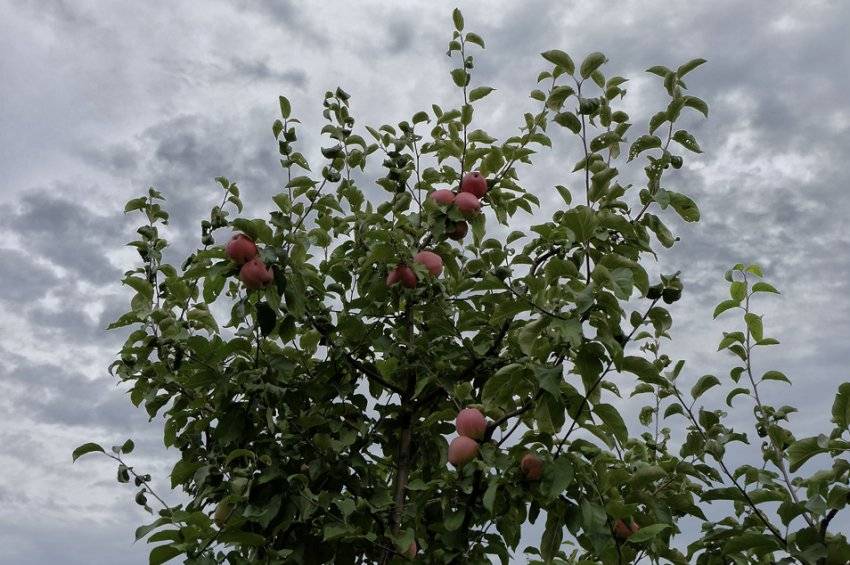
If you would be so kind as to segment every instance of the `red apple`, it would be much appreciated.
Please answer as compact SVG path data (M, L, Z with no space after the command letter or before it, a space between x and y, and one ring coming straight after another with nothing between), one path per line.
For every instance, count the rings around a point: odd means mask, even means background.
M441 257L437 254L431 251L425 250L426 251L421 251L414 256L414 261L421 264L426 267L429 272L435 277L440 275L443 269L443 262Z
M479 445L474 439L464 436L459 436L450 443L448 450L448 462L459 468L475 458L478 452Z
M487 423L483 414L478 410L474 408L464 408L458 414L456 418L456 428L459 435L468 437L473 439L480 440L484 438L487 427Z
M452 239L460 241L465 237L468 232L469 227L466 221L459 221L453 224L451 229L446 232L448 237Z
M225 252L227 257L234 262L240 265L244 264L257 256L258 252L257 247L253 240L245 234L237 233L232 236L225 248Z
M634 534L638 532L640 527L633 519L628 526L622 519L617 519L614 524L613 531L615 537L622 541L626 540Z
M440 205L450 205L455 199L455 194L451 190L445 189L434 190L429 196L435 202Z
M487 192L487 181L477 170L464 175L461 182L460 189L463 192L470 193L478 198L482 198Z
M410 544L404 555L409 559L415 559L416 555L418 551L418 547L415 540Z
M260 289L270 284L273 280L273 272L271 268L266 266L259 258L254 258L243 265L240 270L239 275L240 279L246 288L250 290L255 290Z
M460 192L455 198L455 204L461 213L465 216L471 216L478 213L481 207L481 204L478 198L473 194L469 192Z
M536 481L541 478L543 471L543 461L535 454L530 452L525 454L521 460L520 467L525 478L531 481Z
M400 282L405 288L415 288L417 283L417 279L413 270L408 265L397 265L388 275L386 281L387 286L393 286Z

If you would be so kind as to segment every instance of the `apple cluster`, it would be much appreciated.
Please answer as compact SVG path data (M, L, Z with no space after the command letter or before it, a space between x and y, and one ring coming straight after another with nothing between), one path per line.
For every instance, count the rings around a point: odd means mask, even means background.
M429 196L438 206L447 207L454 205L464 217L470 217L480 212L481 206L481 200L487 192L487 181L477 170L464 175L461 181L458 193L448 189L441 189L433 191ZM453 222L446 234L449 238L459 241L465 237L470 227L466 221Z
M232 261L240 266L239 277L245 287L250 290L257 290L267 286L274 280L272 268L267 266L259 257L258 249L254 241L245 234L238 233L233 235L225 247L225 254Z
M479 449L479 442L487 437L488 424L484 415L477 409L468 407L461 410L456 417L455 424L458 435L449 445L448 454L448 460L453 466L460 468L475 458ZM542 477L543 469L543 460L533 452L528 452L521 458L520 469L524 477L530 481L537 481Z

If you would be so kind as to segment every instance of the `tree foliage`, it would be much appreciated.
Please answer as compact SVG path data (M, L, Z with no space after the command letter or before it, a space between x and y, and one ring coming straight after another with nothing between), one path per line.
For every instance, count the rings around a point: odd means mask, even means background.
M676 215L686 222L699 221L700 211L692 198L667 186L665 174L702 149L688 130L709 106L687 91L683 78L705 60L649 68L667 98L665 106L634 121L622 108L627 78L605 75L607 57L597 51L575 61L561 49L544 52L537 87L515 135L501 141L487 133L476 103L495 91L474 81L475 58L485 44L455 10L449 51L458 106L433 106L396 125L360 128L350 96L341 88L325 93L322 163L309 163L299 142L300 123L285 96L272 130L279 147L284 183L267 218L244 218L238 184L218 177L221 202L201 224L201 246L178 267L163 261L168 218L161 193L153 188L125 206L145 218L133 245L142 260L122 280L134 292L129 311L109 327L132 330L111 370L129 387L131 402L164 421L164 443L182 453L169 478L188 502L167 506L123 458L134 449L130 441L107 452L97 444L84 444L73 455L101 452L118 461L118 480L137 486L136 501L157 516L135 534L153 544L151 564L179 557L189 564L403 562L414 552L427 563L487 563L516 555L533 563L629 563L644 557L676 563L843 563L850 560L850 545L828 527L847 502L849 463L839 457L850 445L843 437L850 425L850 384L842 385L833 407L833 433L798 440L786 426L794 408L766 406L758 393L767 384L788 379L779 371L755 372L752 357L774 343L751 304L757 293L776 293L756 266L738 265L727 274L731 296L714 313L740 312L741 330L725 333L720 344L737 361L727 380L709 374L683 385L684 365L661 352L673 324L666 306L680 299L683 287L678 273L652 279L643 265L679 239L664 222ZM726 386L726 404L751 406L762 457L751 465L730 468L726 447L751 440L728 425L725 411L701 405L707 392ZM446 464L454 417L464 407L478 408L490 419L476 459L458 469ZM272 285L248 291L223 246L234 230L250 237L274 275ZM564 142L580 148L580 161L564 168L562 186L529 189L519 175L541 150L562 152ZM471 216L427 196L436 189L456 188L464 174L476 170L488 179L482 212ZM623 396L609 377L628 373L633 395L651 399L636 422L626 421L614 398ZM675 544L681 518L702 521L702 537L686 548ZM522 525L540 520L546 525L536 547L519 548ZM819 453L834 455L832 467L807 477L794 474ZM413 258L423 249L439 254L445 270L436 277ZM412 268L417 284L387 286L387 275L399 265ZM528 480L519 465L528 452L544 461L540 480ZM716 501L730 512L721 520L709 520L703 509ZM469 235L456 237L462 222L469 222ZM619 182L643 174L639 185ZM685 433L677 438L666 421Z

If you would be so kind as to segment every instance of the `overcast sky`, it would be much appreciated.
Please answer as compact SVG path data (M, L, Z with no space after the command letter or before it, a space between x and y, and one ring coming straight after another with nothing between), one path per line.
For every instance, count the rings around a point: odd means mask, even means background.
M153 184L166 194L174 218L170 237L183 255L189 252L201 218L216 198L215 175L238 180L251 213L262 214L282 182L271 130L279 94L287 94L305 125L308 157L317 153L323 91L340 85L349 92L359 124L395 123L434 103L457 104L445 51L454 3L245 0L227 2L98 2L79 0L0 0L0 388L0 562L7 564L133 564L146 562L147 546L133 543L133 529L149 518L132 502L133 489L115 483L113 465L94 456L71 466L70 450L89 439L112 445L132 436L139 446L131 461L163 483L177 454L162 449L161 427L132 406L105 371L121 341L103 328L124 309L128 297L118 280L136 258L122 245L131 238L134 219L121 216L122 202ZM674 307L674 343L667 354L689 360L688 379L709 371L725 376L731 361L715 351L718 335L729 323L710 320L713 306L726 295L722 271L737 261L757 261L784 294L763 302L767 332L784 342L758 365L783 370L798 382L792 394L776 384L769 399L801 407L794 428L802 435L825 428L835 387L847 379L850 254L850 173L847 165L850 152L850 4L843 2L735 2L719 0L679 2L461 2L468 28L484 35L488 48L478 59L473 81L498 88L475 112L481 128L509 136L532 104L527 95L544 66L539 52L558 47L580 59L589 51L601 50L612 60L607 69L630 78L627 108L641 125L661 101L657 79L641 71L655 63L673 67L695 56L710 60L687 80L689 88L711 104L710 120L687 119L705 151L670 179L670 186L695 198L703 211L701 224L671 223L683 243L661 257L661 271L684 271L685 298ZM562 142L523 177L541 199L555 202L554 183L575 184L566 176L575 152ZM743 407L734 415L745 422L749 411Z

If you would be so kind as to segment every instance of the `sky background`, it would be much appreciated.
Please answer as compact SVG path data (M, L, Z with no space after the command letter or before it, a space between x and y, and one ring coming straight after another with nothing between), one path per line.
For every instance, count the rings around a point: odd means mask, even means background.
M132 543L134 528L149 519L132 501L133 489L115 482L112 462L92 456L71 465L71 449L88 440L112 445L132 436L138 446L130 461L163 485L177 454L162 449L161 426L133 407L106 370L122 339L103 330L124 309L129 295L118 281L136 258L123 244L131 238L136 218L122 216L123 202L153 185L166 194L173 223L168 236L183 256L194 248L199 222L219 196L212 178L221 174L239 182L249 215L267 211L283 180L270 127L278 112L277 95L286 93L304 124L306 156L317 157L323 92L339 85L349 92L358 124L396 123L435 102L448 107L458 103L445 54L454 2L295 2L248 0L225 2L95 2L80 0L0 0L0 509L0 564L145 564L148 547ZM670 223L683 242L659 259L662 272L684 271L685 297L673 307L674 341L667 354L688 360L685 378L694 380L705 372L727 375L731 359L715 351L719 335L731 322L711 320L712 307L727 295L722 271L738 261L758 262L784 295L761 301L768 333L784 343L756 361L759 369L780 368L797 383L767 387L769 401L799 406L793 427L801 436L825 430L836 385L848 379L850 243L850 168L850 43L844 39L850 20L850 3L809 1L572 2L531 0L522 2L460 2L469 29L485 37L488 49L478 58L472 82L498 88L476 109L477 126L503 136L513 134L524 112L536 108L527 95L545 64L538 53L559 47L578 59L598 49L611 59L605 74L628 76L626 106L638 131L664 100L657 78L642 72L656 63L672 67L697 56L710 60L686 80L691 91L711 104L709 121L690 113L684 123L705 149L666 182L698 201L704 218L699 224ZM538 168L520 171L525 184L545 202L557 202L554 184L577 185L569 175L577 149L557 133L555 150L537 159ZM733 417L745 424L750 414L743 401ZM517 217L518 226L532 222L531 216ZM706 395L706 403L721 403L718 396ZM635 418L630 432L642 431Z

